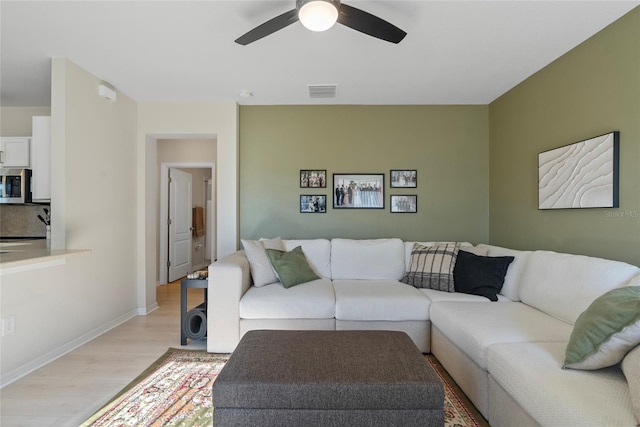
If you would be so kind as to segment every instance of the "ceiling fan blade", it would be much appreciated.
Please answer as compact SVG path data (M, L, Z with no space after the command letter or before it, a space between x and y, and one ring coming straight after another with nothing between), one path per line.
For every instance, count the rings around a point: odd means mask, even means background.
M246 45L260 39L286 27L298 21L298 13L297 9L293 9L278 16L266 22L251 30L234 41L241 45Z
M403 40L407 33L399 28L388 22L369 13L351 6L341 3L339 13L338 22L346 26L371 36L394 43L398 43Z

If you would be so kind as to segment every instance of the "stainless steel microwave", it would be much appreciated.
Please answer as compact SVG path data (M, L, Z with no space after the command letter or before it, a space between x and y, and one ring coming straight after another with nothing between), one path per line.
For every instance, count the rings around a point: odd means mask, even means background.
M20 169L0 168L0 203L7 204L21 204L32 202L31 181L32 171L29 169Z

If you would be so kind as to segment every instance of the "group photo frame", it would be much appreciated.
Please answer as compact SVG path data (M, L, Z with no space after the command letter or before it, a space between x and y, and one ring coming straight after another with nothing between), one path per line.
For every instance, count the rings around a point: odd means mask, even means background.
M384 174L376 173L333 173L333 209L384 209Z
M300 188L326 188L327 176L326 170L318 169L310 170L312 169L306 169L304 170L300 170Z
M390 195L390 213L417 213L417 195Z
M300 199L299 204L300 213L326 213L327 195L300 195Z
M390 188L417 188L417 170L390 170Z

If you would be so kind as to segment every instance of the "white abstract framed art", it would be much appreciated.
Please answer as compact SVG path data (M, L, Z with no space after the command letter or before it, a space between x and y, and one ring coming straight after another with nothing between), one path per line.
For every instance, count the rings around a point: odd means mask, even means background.
M619 207L619 131L609 133L544 152L538 153L539 209L614 208Z

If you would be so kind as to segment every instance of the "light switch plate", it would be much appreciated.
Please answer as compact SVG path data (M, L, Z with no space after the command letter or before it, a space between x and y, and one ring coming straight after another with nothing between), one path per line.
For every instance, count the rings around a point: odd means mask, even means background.
M11 334L15 332L15 316L9 316L2 319L2 336L5 336Z

